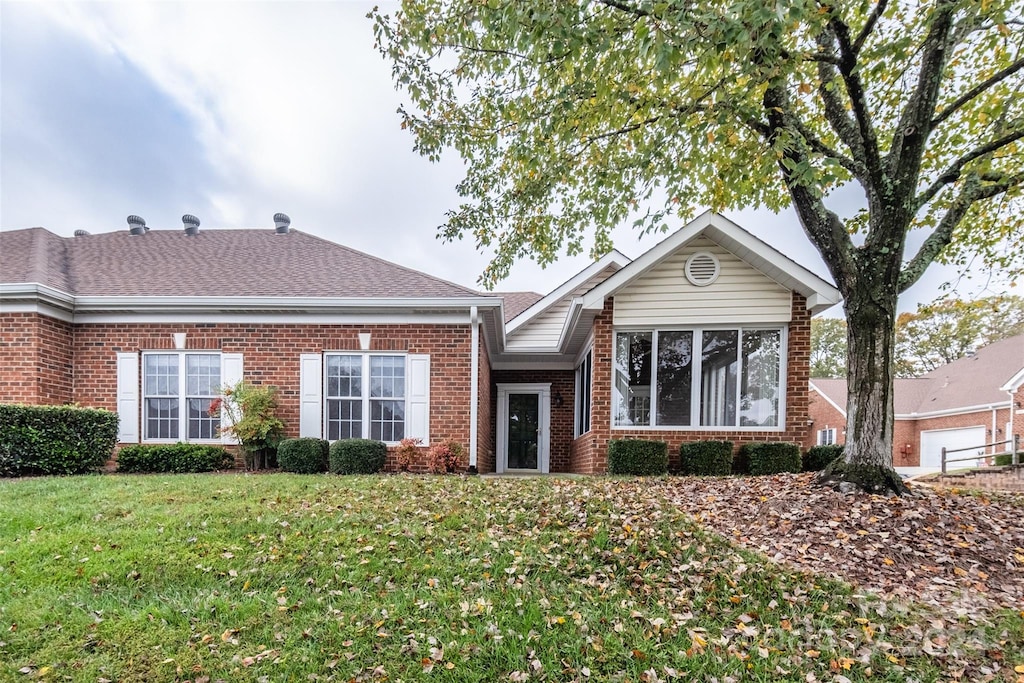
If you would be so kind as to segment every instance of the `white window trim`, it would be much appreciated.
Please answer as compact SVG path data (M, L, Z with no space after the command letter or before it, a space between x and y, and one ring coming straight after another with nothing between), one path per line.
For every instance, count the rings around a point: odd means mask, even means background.
M184 356L191 355L218 355L222 384L224 370L223 353L219 350L188 349L184 350L162 350L142 351L139 371L140 383L139 401L141 444L168 444L181 443L204 444L222 444L223 440L220 434L208 439L188 439L188 413L186 392L187 386L187 367ZM148 396L146 392L146 357L155 355L177 355L179 359L178 393L176 398L179 402L179 436L175 439L148 438L148 423L146 413L146 403ZM223 426L223 414L218 418Z
M817 439L817 445L835 445L837 436L835 427L825 427L827 428L818 430ZM828 439L828 435L832 435L830 440L824 440Z
M338 350L323 352L322 377L322 433L326 439L329 434L328 415L328 401L340 398L330 396L327 387L328 358L332 356L356 356L361 357L361 382L365 388L361 396L362 414L362 436L353 438L372 439L371 432L370 357L402 357L404 362L404 396L400 399L404 402L403 425L403 434L407 434L410 411L410 379L409 356L408 352ZM388 445L397 445L401 441L381 441ZM376 400L395 400L384 398Z
M740 325L689 326L625 326L613 328L612 335L610 391L611 407L609 418L611 431L619 432L637 431L648 432L765 432L782 433L786 431L786 416L788 365L788 324L744 324ZM614 404L616 336L625 333L652 332L651 344L652 366L656 366L658 336L656 332L693 331L696 340L698 335L705 332L745 330L756 331L778 330L780 334L779 391L778 426L750 426L664 425L616 425ZM700 381L693 381L691 387L691 415L696 415L698 424L700 420ZM657 414L657 391L652 383L651 390L650 414L652 421ZM694 352L692 376L699 379L701 366L701 356ZM737 396L739 396L743 372L737 372Z

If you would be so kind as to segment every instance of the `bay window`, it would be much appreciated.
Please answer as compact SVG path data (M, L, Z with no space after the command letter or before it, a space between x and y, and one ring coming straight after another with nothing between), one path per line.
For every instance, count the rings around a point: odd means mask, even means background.
M726 329L649 330L616 332L614 345L613 426L726 428L737 427L778 427L781 423L782 376L781 355L783 332L781 328L756 329L732 328Z

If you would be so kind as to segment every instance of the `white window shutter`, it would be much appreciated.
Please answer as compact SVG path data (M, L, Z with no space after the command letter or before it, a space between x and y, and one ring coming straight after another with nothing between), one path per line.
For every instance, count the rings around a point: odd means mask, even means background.
M243 355L238 353L221 353L221 389L234 386L243 379ZM222 443L237 444L239 440L232 434L225 431L222 435ZM222 409L221 412L221 429L231 426L231 421L227 411Z
M323 358L322 354L300 354L300 437L322 438L323 434Z
M406 437L421 439L424 445L429 444L430 439L429 422L430 376L430 355L409 354L408 361L407 405L405 431Z
M139 443L139 420L140 416L139 393L139 358L137 353L131 352L117 353L117 411L119 419L118 443Z

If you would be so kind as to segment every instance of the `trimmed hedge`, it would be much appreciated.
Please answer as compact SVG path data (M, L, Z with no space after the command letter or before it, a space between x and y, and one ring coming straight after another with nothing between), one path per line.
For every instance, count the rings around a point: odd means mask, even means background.
M117 471L123 473L187 473L206 472L233 468L235 463L233 456L223 447L217 446L181 443L173 444L131 445L123 447L118 453L117 459L118 465Z
M117 441L118 419L117 414L106 410L84 408L73 406L33 406L0 404L0 476L55 475L79 474L97 471L111 456Z
M305 474L326 472L328 467L329 449L329 442L325 440L316 438L294 438L281 441L277 448L277 458L279 466L283 471Z
M668 446L666 442L634 439L610 440L608 448L608 470L610 474L639 475L662 475L667 473L668 467Z
M724 476L732 473L733 453L733 442L721 440L706 440L681 444L679 452L680 460L680 473L687 475L701 475Z
M757 476L787 472L800 473L802 466L801 450L797 444L781 442L754 442L742 445L734 462L733 468L735 472Z
M997 466L1004 466L1012 464L1012 453L1006 453L995 456L994 463ZM1024 463L1024 452L1019 452L1017 459L1018 463Z
M387 453L387 446L382 442L369 439L346 439L333 442L329 449L329 465L331 473L340 474L371 474L379 472L383 469Z
M830 445L819 445L811 447L803 456L802 461L802 471L807 472L820 471L824 469L833 461L842 456L844 445L832 444Z

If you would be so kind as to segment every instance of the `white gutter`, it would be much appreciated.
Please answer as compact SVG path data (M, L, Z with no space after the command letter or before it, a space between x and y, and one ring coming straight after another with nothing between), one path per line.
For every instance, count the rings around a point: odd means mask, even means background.
M337 309L445 309L449 310L473 307L501 307L502 299L494 297L310 297L197 296L74 296L75 312L105 311L157 312L170 310L175 311L271 310L292 309L314 310Z
M470 410L469 472L477 473L478 423L479 379L479 319L477 306L471 306L470 311L471 339L471 385Z

